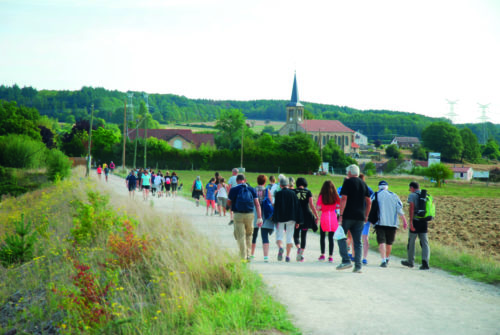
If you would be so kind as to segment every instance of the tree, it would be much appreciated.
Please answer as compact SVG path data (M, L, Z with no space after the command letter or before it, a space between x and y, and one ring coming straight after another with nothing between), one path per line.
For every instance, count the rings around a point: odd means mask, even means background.
M352 164L358 164L354 159L350 157L345 155L341 148L335 143L335 140L330 140L327 144L322 150L323 161L329 163L331 167L338 168L344 168Z
M453 171L446 165L442 163L435 163L428 167L426 171L426 176L435 180L436 180L437 186L438 187L440 187L444 180L449 179L453 177Z
M458 130L458 129L446 122L434 122L422 131L422 137L425 147L436 152L440 152L443 160L450 161L456 161L460 160L463 149L462 139Z
M37 109L29 108L22 106L18 106L16 102L9 102L0 100L0 135L13 134L24 134L36 140L40 140L41 138L38 126L38 121L40 116Z
M387 146L385 150L388 157L397 159L401 157L402 155L399 149L396 144L392 144L388 146Z
M364 174L367 176L373 176L376 172L376 167L374 163L372 162L367 162L364 167Z
M215 127L219 132L216 137L216 141L219 147L233 149L240 145L241 136L241 132L246 119L242 112L239 110L231 109L233 110L228 110L222 111L219 118L216 122Z
M500 158L500 152L498 143L492 139L490 138L487 143L484 147L482 151L482 155L491 159L496 159Z
M92 133L92 154L95 160L100 161L111 161L113 156L113 146L118 143L121 143L121 138L120 133L116 126L111 129L107 129L102 127L98 129Z
M425 150L422 146L418 145L412 148L412 157L413 159L422 160L426 160L427 158L427 154Z
M481 153L479 144L476 135L468 128L464 128L460 130L460 134L462 141L464 147L462 153L462 161L465 159L471 162L477 162L481 157Z

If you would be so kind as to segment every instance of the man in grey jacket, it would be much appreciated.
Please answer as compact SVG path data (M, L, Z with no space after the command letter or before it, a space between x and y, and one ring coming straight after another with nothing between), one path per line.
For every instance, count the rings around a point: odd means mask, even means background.
M388 190L388 183L385 181L380 181L378 186L380 190L372 196L372 206L375 202L375 198L378 206L379 213L377 222L372 222L375 226L375 228L380 255L382 259L381 267L387 267L389 260L393 244L399 224L398 215L402 220L404 229L407 229L407 222L404 214L402 202L396 194Z

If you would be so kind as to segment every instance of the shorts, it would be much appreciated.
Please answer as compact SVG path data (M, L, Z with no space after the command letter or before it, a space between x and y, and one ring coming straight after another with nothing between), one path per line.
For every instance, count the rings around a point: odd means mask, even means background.
M207 200L209 199L206 200L207 208L210 207L214 208L215 210L216 203L215 205L215 200Z
M173 192L177 191L177 183L172 183L171 186Z
M192 197L196 199L197 200L201 199L200 198L200 196L204 195L203 194L201 190L193 190L192 195Z
M369 235L370 223L371 222L366 222L368 223L365 223L363 228L362 235Z
M165 189L167 192L170 191L170 185L172 184L165 184Z
M135 185L130 185L128 188L130 192L134 191L136 187Z
M375 227L377 239L377 243L379 244L383 244L392 245L395 239L396 233L396 228L394 227L382 226L376 225Z
M296 222L294 221L289 221L285 222L279 222L276 227L277 234L276 235L276 240L278 241L282 241L286 233L286 244L293 244L293 236ZM286 227L286 231L285 233L285 229Z
M218 205L223 207L226 208L227 206L227 200L229 199L222 197L218 197L217 200Z
M150 185L142 185L142 189L149 190L150 189Z

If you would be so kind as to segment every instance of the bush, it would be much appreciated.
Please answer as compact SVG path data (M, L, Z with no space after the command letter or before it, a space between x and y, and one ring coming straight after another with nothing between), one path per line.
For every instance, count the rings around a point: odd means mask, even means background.
M41 141L37 141L25 135L10 134L10 135L0 137L0 165L7 167L20 168L37 168L42 166L43 158L46 151L46 146Z
M449 167L442 163L435 163L437 164L433 164L426 169L426 175L427 177L435 179L437 184L438 185L435 186L440 187L442 183L445 179L449 179L453 177L453 172Z
M72 164L68 157L58 149L53 149L48 152L47 159L47 170L48 176L51 181L61 180L69 176L70 174Z
M369 162L365 164L364 169L364 174L367 176L373 176L376 172L376 167L374 163L373 162Z

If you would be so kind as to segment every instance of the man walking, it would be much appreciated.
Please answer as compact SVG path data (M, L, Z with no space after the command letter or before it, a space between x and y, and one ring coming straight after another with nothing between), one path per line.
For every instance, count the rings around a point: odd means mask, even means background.
M228 181L229 189L233 188L233 187L237 186L237 182L236 179L238 174L238 170L237 168L233 168L232 171L232 175L229 179ZM233 216L233 212L229 206L230 217L230 221L228 224L228 225L232 225L234 223Z
M289 189L289 179L283 175L279 181L281 190L275 193L274 210L272 220L277 223L276 232L276 238L279 249L277 258L279 262L282 260L284 251L283 246L283 240L286 228L286 262L290 262L290 255L293 244L293 237L296 223L303 222L303 216L299 201L295 192Z
M237 241L239 247L241 259L249 261L251 253L251 242L253 231L253 225L254 215L253 211L255 206L257 214L257 224L260 229L263 223L261 209L255 189L247 185L245 177L243 174L238 174L236 178L237 186L231 188L228 197L228 206L230 206L234 214L234 236Z
M415 246L416 238L419 238L422 251L422 264L419 269L422 270L429 270L430 248L427 235L428 227L428 222L425 220L420 220L416 219L420 190L418 182L412 181L409 185L410 194L408 198L410 222L410 228L408 242L408 259L400 261L402 265L412 268L414 266Z
M362 263L362 245L361 236L363 229L364 223L368 221L368 216L371 206L371 201L367 185L359 177L359 167L353 164L346 168L348 178L345 179L341 189L341 197L339 222L346 234L349 230L352 236L355 253L355 266L352 272L361 273ZM337 268L337 270L342 270L353 267L348 253L346 239L342 239L338 241L340 256L341 254L342 262Z
M388 183L385 181L380 181L378 185L379 191L372 196L372 211L374 206L378 206L378 222L372 222L375 226L377 241L382 262L380 266L386 268L389 262L393 242L394 242L399 223L398 216L402 218L404 230L407 228L407 222L404 214L402 202L396 194L388 190ZM376 205L374 199L376 199Z

